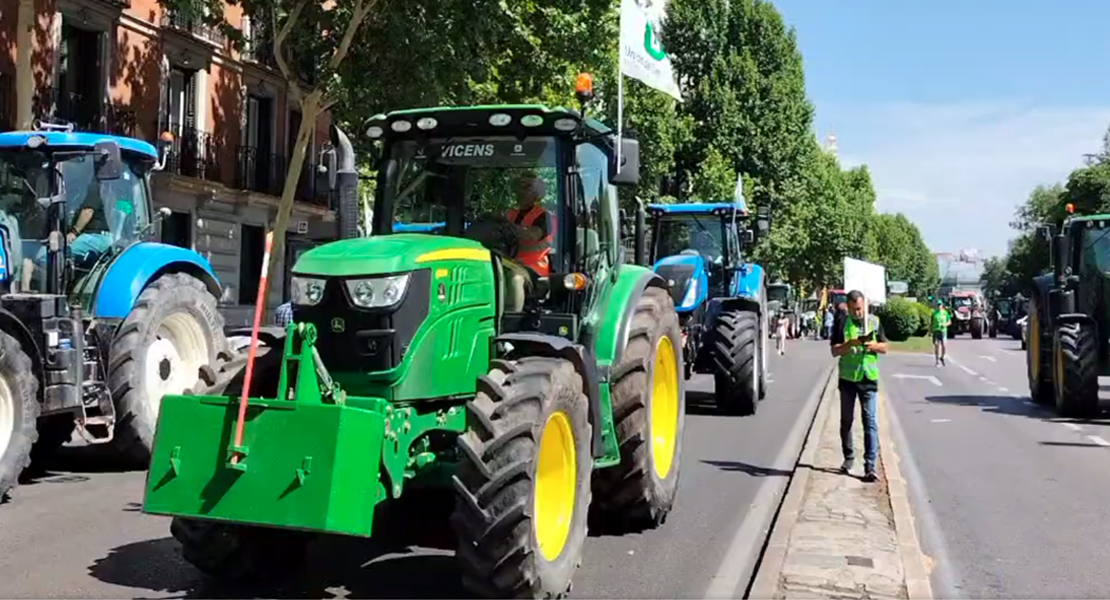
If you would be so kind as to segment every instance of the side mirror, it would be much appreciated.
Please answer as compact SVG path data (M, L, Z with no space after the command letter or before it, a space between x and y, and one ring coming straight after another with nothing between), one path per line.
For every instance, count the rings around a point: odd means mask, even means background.
M621 139L621 163L618 170L616 153L613 154L610 160L610 183L620 186L635 186L639 184L640 178L640 148L639 141L634 139Z
M320 162L317 169L316 178L316 187L330 192L336 189L337 185L337 174L338 168L337 157L337 153L334 147L328 146L323 149L320 154Z
M746 246L750 246L754 244L755 238L755 232L751 229L747 229L743 231L744 239L744 243Z
M103 140L94 144L95 174L96 180L113 180L118 179L122 176L123 168L120 145L114 140Z

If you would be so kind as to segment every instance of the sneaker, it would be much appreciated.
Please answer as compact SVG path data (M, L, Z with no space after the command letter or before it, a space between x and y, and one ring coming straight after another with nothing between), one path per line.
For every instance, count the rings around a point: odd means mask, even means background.
M941 357L940 362L942 366L946 366L946 359Z
M877 476L874 470L869 470L865 472L863 478L862 476L862 481L867 482L873 482L877 481Z
M854 463L853 459L845 459L840 468L840 474L848 475Z

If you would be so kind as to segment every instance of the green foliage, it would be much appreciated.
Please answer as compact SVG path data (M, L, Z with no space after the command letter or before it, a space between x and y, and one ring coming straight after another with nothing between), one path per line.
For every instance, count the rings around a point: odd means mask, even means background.
M919 319L918 327L914 334L916 336L928 336L931 323L933 308L927 304L922 302L916 302L914 305L918 315Z
M917 333L921 323L920 314L917 303L911 302L903 298L894 297L889 300L878 313L884 331L890 341L904 341Z

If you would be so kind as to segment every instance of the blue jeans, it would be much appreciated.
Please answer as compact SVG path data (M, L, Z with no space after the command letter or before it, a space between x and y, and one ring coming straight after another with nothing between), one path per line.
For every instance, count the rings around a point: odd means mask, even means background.
M69 253L79 265L88 263L93 261L106 252L111 247L113 240L110 234L106 232L93 232L79 234L67 247ZM40 266L45 265L47 250L46 244L42 244L33 261Z
M852 382L841 381L839 386L841 407L840 433L843 453L845 460L854 460L855 454L852 432L855 404L858 397L860 402L864 429L864 459L865 471L870 472L874 471L879 448L877 417L877 389L861 389Z

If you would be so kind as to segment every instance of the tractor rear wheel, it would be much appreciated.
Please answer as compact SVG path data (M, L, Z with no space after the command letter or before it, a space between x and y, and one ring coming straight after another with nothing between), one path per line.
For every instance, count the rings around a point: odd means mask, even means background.
M117 418L113 444L127 459L141 465L148 463L162 395L182 393L196 382L201 368L215 363L219 354L227 350L227 341L223 331L224 321L217 308L217 300L201 281L185 273L171 273L162 276L147 286L139 296L132 310L120 326L111 345L109 363L109 382L116 408Z
M640 298L633 314L628 341L620 360L611 373L611 401L621 459L619 466L596 472L593 488L598 523L625 531L637 531L654 528L663 523L673 506L677 490L685 419L685 394L678 375L682 371L681 333L671 297L664 290L649 287Z
M1031 300L1028 324L1026 351L1027 375L1031 399L1034 403L1045 405L1054 404L1054 388L1051 378L1050 366L1043 360L1041 323L1039 301L1035 299Z
M41 408L38 399L39 382L35 375L33 363L16 338L0 330L0 500L16 486L23 470L30 465L32 448L38 436L36 427Z
M461 562L463 584L470 592L489 598L537 598L560 597L569 593L573 575L581 563L591 492L592 457L591 450L592 431L583 380L570 361L556 358L530 357L514 361L493 360L490 372L479 379L476 397L468 405L468 430L458 438L460 461L453 483L456 490L456 506L450 521L458 539L457 559Z
M970 332L973 339L982 339L983 335L983 322L981 319L977 319L973 318L970 324Z
M1057 411L1061 416L1071 418L1088 418L1097 414L1099 410L1098 359L1098 345L1093 326L1079 323L1068 323L1059 327L1054 337L1053 352L1053 379Z
M204 574L219 579L240 582L268 582L287 579L298 571L305 558L312 535L304 532L273 528L228 524L212 521L174 517L171 523L171 534L181 543L183 557Z
M727 414L752 415L756 413L760 396L761 378L761 346L759 338L759 317L755 312L739 310L724 310L719 314L709 337L709 347L713 357L716 402L721 410Z

